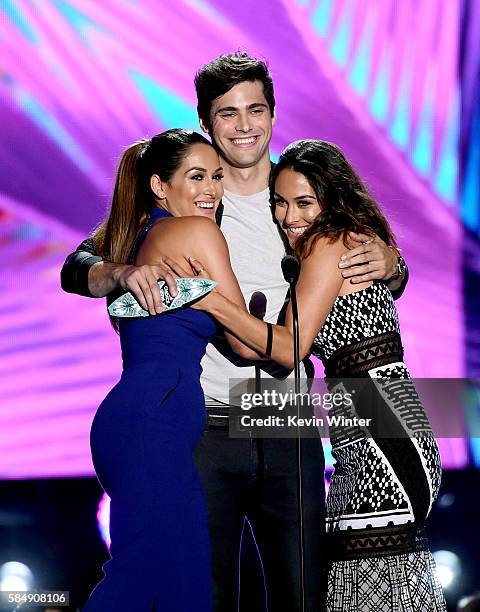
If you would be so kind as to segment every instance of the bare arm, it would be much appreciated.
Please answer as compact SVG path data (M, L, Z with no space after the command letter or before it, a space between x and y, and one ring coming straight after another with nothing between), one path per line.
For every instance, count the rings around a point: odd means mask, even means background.
M165 257L155 265L148 265L138 266L126 264L116 264L104 260L96 254L92 239L88 238L79 245L76 250L68 255L61 271L61 285L63 290L70 293L75 293L88 297L104 297L118 289L132 292L143 308L152 314L156 314L162 311L162 304L157 282L160 279L165 280L173 296L177 293L175 278L187 275L184 269L175 262Z
M337 265L340 255L344 248L341 240L329 245L326 240L320 239L316 244L311 255L302 262L301 272L297 287L297 297L299 316L300 342L300 360L309 353L314 340L328 315L343 283L343 279ZM246 310L219 292L210 294L196 305L208 311L235 336L259 353L265 353L267 338L267 324L250 315ZM273 325L273 339L271 359L290 369L294 366L293 349L293 321L291 305L287 309L285 325Z
M157 264L132 265L128 264L115 264L104 261L94 264L89 273L89 288L94 296L102 297L117 289L133 293L141 306L151 314L154 315L162 312L162 303L157 280L164 280L167 284L172 295L177 295L175 278L188 276L188 273L180 264L164 256Z
M209 277L217 282L217 289L231 303L242 312L247 313L246 305L237 280L231 266L228 248L224 237L219 228L211 220L200 217L187 217L161 221L162 229L158 224L151 229L139 253L137 263L143 264L156 262L163 257L165 252L175 252L181 243L183 251L182 255L186 266L190 267L189 259L193 257L202 261L209 273ZM226 331L225 335L227 340L235 352L246 359L255 360L264 358L258 352L248 347L234 335ZM195 269L185 276L196 275Z

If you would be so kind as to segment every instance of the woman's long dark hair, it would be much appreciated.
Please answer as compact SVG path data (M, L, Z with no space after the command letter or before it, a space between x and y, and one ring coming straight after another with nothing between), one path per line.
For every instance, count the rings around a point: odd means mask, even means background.
M367 189L338 147L325 141L317 140L300 140L289 145L281 155L277 164L272 171L270 179L270 200L275 207L275 181L283 169L291 169L305 176L316 195L321 207L321 212L314 222L296 242L294 249L296 255L301 258L308 257L319 237L328 237L332 242L341 236L345 245L347 245L347 232L352 231L372 235L376 234L388 245L396 246L395 236L379 206L369 194Z
M146 223L151 209L156 203L156 198L150 186L151 175L158 175L163 182L169 182L187 154L191 146L198 143L212 145L205 137L194 131L176 128L168 130L153 137L136 142L124 151L119 164L110 210L106 218L93 233L93 240L96 253L106 260L116 263L129 263L135 241L140 231Z

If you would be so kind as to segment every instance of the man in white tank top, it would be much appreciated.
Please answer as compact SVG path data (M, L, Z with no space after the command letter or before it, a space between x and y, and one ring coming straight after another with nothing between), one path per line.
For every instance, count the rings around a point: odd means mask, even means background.
M240 544L247 519L252 526L261 557L264 577L257 592L249 592L248 611L265 610L279 612L300 610L297 506L296 499L295 441L291 439L230 438L228 433L229 379L255 378L256 367L233 353L220 336L208 347L203 362L202 386L205 392L208 417L207 428L196 452L196 461L207 500L212 553L214 612L233 612L239 609ZM203 130L209 133L221 156L224 173L223 211L220 226L229 246L231 261L247 304L255 292L262 292L266 299L264 321L276 322L286 298L288 288L279 265L286 250L270 212L268 183L271 166L269 146L275 121L273 84L265 63L242 52L218 57L202 68L195 78L200 123ZM154 315L161 297L152 287L151 278L170 278L168 266L132 266L112 264L96 256L91 241L86 240L68 257L62 270L62 286L64 290L90 296L103 296L119 288L132 291L143 305ZM302 441L305 520L306 611L317 612L324 609L325 581L325 552L322 545L324 529L324 461L320 438L307 438ZM379 239L350 252L344 275L360 281L372 278L388 280L390 288L400 294L406 282L405 275L397 273L398 256ZM283 378L287 373L277 365L263 362L260 371L263 378L271 376ZM242 594L242 609L246 599Z

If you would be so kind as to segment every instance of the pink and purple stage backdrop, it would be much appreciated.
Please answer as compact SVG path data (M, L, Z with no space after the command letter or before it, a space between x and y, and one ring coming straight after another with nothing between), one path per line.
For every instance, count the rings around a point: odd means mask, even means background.
M192 79L199 66L220 54L241 48L268 60L275 81L278 119L272 144L273 156L297 138L324 138L340 145L384 206L396 230L411 272L408 290L398 303L408 364L413 375L427 377L461 377L465 372L461 258L463 228L458 214L457 155L459 117L458 52L460 0L247 0L238 3L217 0L1 0L0 5L0 232L1 279L0 366L2 378L0 389L0 478L92 475L88 439L90 423L98 404L120 375L119 341L109 326L104 302L61 293L58 274L65 257L100 220L106 208L119 152L128 143L174 126L198 128ZM444 464L460 468L468 462L468 440L441 440Z

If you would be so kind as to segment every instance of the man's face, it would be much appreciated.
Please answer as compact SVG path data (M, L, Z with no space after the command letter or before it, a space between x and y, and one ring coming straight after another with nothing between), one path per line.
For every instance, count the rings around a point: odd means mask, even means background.
M265 156L269 157L269 145L272 134L272 128L276 118L271 116L269 107L263 92L263 84L259 81L245 81L235 86L228 92L213 101L210 116L210 133L223 158L233 167L244 168L252 167L259 163ZM206 125L201 125L205 129Z

